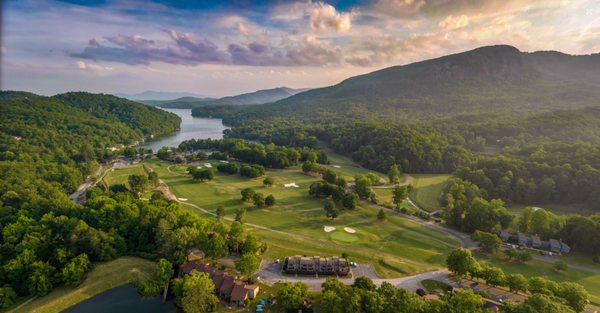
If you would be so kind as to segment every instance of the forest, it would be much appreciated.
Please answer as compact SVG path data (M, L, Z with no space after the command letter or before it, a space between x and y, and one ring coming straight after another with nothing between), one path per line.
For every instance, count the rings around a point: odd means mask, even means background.
M1 92L0 97L1 116L0 143L0 249L0 283L4 293L12 296L2 297L4 308L17 296L44 295L60 284L78 284L92 262L109 260L121 255L134 254L149 256L165 255L173 261L180 260L182 256L173 240L191 240L178 246L184 248L201 237L173 238L169 235L183 227L198 228L197 233L211 224L180 210L178 205L157 197L151 202L141 202L128 190L112 192L93 189L88 192L89 200L85 206L74 204L68 196L86 177L98 168L98 162L109 160L119 153L120 148L144 139L149 134L166 134L178 129L180 121L178 116L133 102L111 96L82 93L72 93L49 97L33 96L27 93Z

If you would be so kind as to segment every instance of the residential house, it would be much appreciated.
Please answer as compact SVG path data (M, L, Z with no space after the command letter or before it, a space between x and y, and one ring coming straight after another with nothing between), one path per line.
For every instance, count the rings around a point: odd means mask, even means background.
M561 250L561 244L558 240L554 239L551 239L549 240L550 244L550 249L552 252L559 253Z
M287 273L291 274L328 275L337 275L344 276L349 273L350 269L348 261L344 258L334 257L326 258L322 258L318 256L310 257L293 256L285 259L283 270Z
M531 244L531 237L528 235L524 233L519 232L518 234L517 232L518 243L519 245L524 246L530 246Z
M245 301L249 298L248 294L248 290L246 289L244 284L241 282L235 282L234 286L231 293L230 302L231 305L241 307L245 305Z
M531 246L534 248L538 248L538 249L542 247L542 243L540 237L537 235L533 235L531 238Z

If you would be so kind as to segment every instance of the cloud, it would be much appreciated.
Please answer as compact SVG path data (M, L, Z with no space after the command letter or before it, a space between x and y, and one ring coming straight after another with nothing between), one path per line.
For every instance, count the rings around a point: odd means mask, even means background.
M83 61L76 61L75 64L78 69L84 71L106 71L113 70L113 68L111 67L105 67L95 64L87 63Z
M169 36L170 42L147 39L137 35L128 36L124 35L103 38L108 44L101 44L95 39L90 40L87 47L81 53L71 53L70 56L83 59L116 62L132 65L148 65L154 62L192 66L203 64L226 64L256 66L325 66L339 63L343 59L341 49L330 46L326 41L321 40L311 35L306 35L300 38L288 40L285 46L274 48L264 43L253 41L247 44L241 43L229 43L225 51L211 41L204 38L195 38L191 34L179 32L175 30L165 30ZM77 66L85 68L85 63L81 62Z
M352 17L356 14L355 11L343 13L337 11L334 6L320 2L314 4L314 6L310 12L310 26L313 31L322 32L330 31L343 32L347 32L351 29Z
M469 17L463 14L462 15L456 16L450 15L448 16L438 24L438 27L445 30L453 30L466 27L469 23Z
M117 47L100 45L95 39L90 40L88 46L80 53L70 53L71 56L80 58L107 61L118 62L133 65L147 65L154 61L184 65L197 65L203 63L228 63L230 57L216 45L207 39L195 39L190 34L177 32L176 30L165 30L174 44L163 46L158 45L156 41L143 38L137 35L130 36L120 35L113 37L105 37L104 39Z
M307 20L311 31L318 33L335 32L348 32L351 28L352 24L352 20L358 13L357 9L349 12L339 12L334 6L320 1L315 3L309 1L307 2L283 2L275 6L271 12L271 18L275 20L290 22L295 22L303 20Z

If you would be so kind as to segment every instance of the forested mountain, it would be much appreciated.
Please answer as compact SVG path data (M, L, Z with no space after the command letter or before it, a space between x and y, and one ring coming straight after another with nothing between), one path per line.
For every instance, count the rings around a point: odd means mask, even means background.
M391 118L427 118L462 114L489 113L512 115L516 113L536 113L561 109L579 108L598 104L600 93L600 54L581 56L573 56L555 52L524 53L511 46L490 46L439 58L385 69L347 79L334 86L310 90L267 105L236 109L235 116L302 116L306 117L325 116L334 113L338 116L373 116ZM211 108L198 108L194 114L200 115Z
M193 93L185 92L171 92L149 91L144 91L144 92L132 94L124 93L117 93L113 95L131 100L137 101L144 100L165 101L172 100L184 97L188 97L207 98L207 96L202 95Z
M62 94L53 97L75 108L78 108L96 117L106 119L122 122L131 128L139 130L145 135L157 135L170 133L178 130L181 119L176 115L171 113L167 113L163 110L147 106L134 101L127 100L110 95L98 94L93 94L82 92L73 92Z
M67 192L71 192L84 177L91 172L94 160L106 157L110 154L109 148L119 144L128 145L140 140L151 134L157 135L170 133L178 129L181 121L178 116L159 109L148 107L142 104L112 96L84 93L69 93L50 97L30 97L14 100L0 100L0 158L1 178L0 195L10 190L20 193L28 192L27 186L37 179L49 184L56 183ZM6 93L2 92L0 98Z
M229 96L217 99L203 98L197 98L187 97L169 101L141 101L144 103L165 108L183 108L187 109L202 106L229 105L240 105L261 104L273 102L281 100L309 89L293 89L285 87L278 87L280 88L267 89L233 96Z
M124 192L109 192L94 188L88 190L86 207L74 203L68 196L86 176L96 170L98 162L110 159L120 152L109 148L122 144L127 145L142 139L149 134L165 134L178 129L181 121L177 115L114 96L83 93L71 93L48 97L19 92L0 92L0 203L0 308L4 309L12 305L18 296L46 295L56 285L78 285L91 267L90 262L111 260L121 255L134 254L152 257L161 254L171 259L183 255L191 243L183 244L183 252L170 249L171 236L200 234L192 239L196 244L210 223L181 210L177 204L169 202L159 196L149 201L138 200L125 188ZM156 227L162 219L169 230L161 233Z

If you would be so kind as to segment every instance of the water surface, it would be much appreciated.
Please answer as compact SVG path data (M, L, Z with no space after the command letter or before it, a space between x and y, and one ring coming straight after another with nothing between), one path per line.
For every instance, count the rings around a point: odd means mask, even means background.
M152 149L153 152L157 152L162 146L176 147L183 141L191 139L205 139L209 138L216 139L221 139L223 136L222 132L229 127L224 126L221 119L201 118L192 117L191 113L191 109L162 109L164 110L176 114L182 118L181 131L168 135L159 137L145 142L141 147Z
M63 313L105 313L109 312L114 313L133 313L137 312L142 313L173 313L180 312L172 301L162 302L162 296L157 296L150 298L145 298L139 295L133 285L128 284L108 290L93 297L77 304L63 311Z

